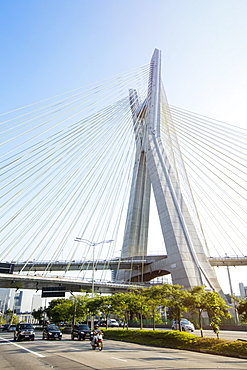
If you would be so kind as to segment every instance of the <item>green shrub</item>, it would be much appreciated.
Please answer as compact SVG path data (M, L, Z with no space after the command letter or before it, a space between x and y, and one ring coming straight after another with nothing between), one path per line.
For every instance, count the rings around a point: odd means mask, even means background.
M247 358L247 342L237 341L230 341L214 338L201 338L189 333L176 331L165 331L143 330L109 329L104 331L104 337L110 339L130 342L135 343L161 347L166 348L171 348L205 352L215 354L227 355L234 357L242 357Z

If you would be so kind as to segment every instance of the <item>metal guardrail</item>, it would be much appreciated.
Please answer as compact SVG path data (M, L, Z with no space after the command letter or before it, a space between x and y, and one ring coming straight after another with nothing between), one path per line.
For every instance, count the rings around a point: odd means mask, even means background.
M92 279L88 279L69 276L63 277L65 276L54 275L47 273L44 275L34 273L30 274L15 273L11 274L0 274L0 287L23 289L40 289L44 286L52 285L56 286L65 285L68 292L70 290L77 291L76 288L83 289L90 289L92 285ZM118 290L124 291L131 287L143 287L149 284L132 282L125 283L121 281L117 281L115 282L107 280L98 279L94 279L94 286L102 291L106 290L120 291ZM71 288L73 285L73 289Z
M209 257L208 259L212 267L213 266L243 266L247 265L247 256L227 256L223 257Z
M79 265L92 263L97 264L101 264L118 263L122 262L123 263L148 263L150 260L158 258L164 258L167 256L165 255L159 254L161 255L157 255L145 256L144 258L140 258L138 259L134 257L135 258L122 258L118 257L113 259L102 259L88 260L82 259L84 260L59 260L55 261L47 260L30 260L20 261L22 260L14 261L6 261L6 263L10 263L14 264L23 265L27 264L30 265L49 265L49 264L53 265L57 264L68 265L74 263L72 264L77 264Z

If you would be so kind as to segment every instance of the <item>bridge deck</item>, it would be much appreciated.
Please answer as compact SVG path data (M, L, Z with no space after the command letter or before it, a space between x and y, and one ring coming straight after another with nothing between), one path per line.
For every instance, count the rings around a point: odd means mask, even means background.
M94 268L98 270L106 270L137 269L144 265L145 266L166 258L166 255L159 255L155 256L134 257L131 259L126 259L98 260L93 262L92 260L68 261L58 261L54 262L46 261L40 261L18 262L11 261L14 265L14 272L25 271L45 271L43 270L52 271L63 271L67 270L70 271L87 270L91 270ZM247 265L247 256L243 257L208 257L211 266L243 266Z
M107 270L130 269L137 269L143 265L147 265L167 257L166 255L158 255L156 256L149 256L128 258L122 259L103 260L91 261L93 260L68 261L58 261L54 262L46 261L35 261L21 262L17 262L11 261L14 265L14 271L18 272L22 270L23 271L42 271L46 270L51 271L55 271L76 270L74 271L83 270L92 270L93 268L99 270Z
M97 268L102 270L107 269L133 269L138 270L138 267L145 265L149 265L163 259L167 260L167 256L163 255L161 256L146 256L141 259L139 257L135 257L131 260L127 259L123 260L97 261L97 263L92 261L72 261L69 265L64 261L58 261L50 266L48 261L22 263L14 263L14 273L10 274L0 273L0 288L30 289L39 290L43 287L52 286L56 287L60 286L64 286L66 291L79 292L82 290L86 291L90 291L92 286L92 280L68 277L55 276L45 276L37 274L38 271L48 270L48 272L53 271L78 270L91 270L97 266ZM99 281L95 280L94 284L95 288L95 292L102 293L109 293L125 291L134 286L148 286L137 282L125 284L124 283L107 281ZM243 257L210 257L209 261L212 266L243 266L247 265L247 256ZM23 268L23 271L31 271L30 275L27 275L16 273Z
M84 279L72 278L56 276L29 275L9 274L4 274L0 273L0 288L6 288L25 289L40 290L45 287L65 287L66 292L78 292L85 291L90 292L92 287L92 281ZM130 283L126 284L122 283L114 283L110 281L102 281L94 280L94 293L104 293L125 292L131 287L140 287L144 285L137 283L136 284Z
M209 257L209 261L212 267L213 266L246 266L247 264L247 256L241 257L229 257L225 256L227 257Z

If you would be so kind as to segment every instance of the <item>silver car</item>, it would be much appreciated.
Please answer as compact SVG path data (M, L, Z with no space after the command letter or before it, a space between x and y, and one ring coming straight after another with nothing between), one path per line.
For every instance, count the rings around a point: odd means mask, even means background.
M189 320L185 319L181 319L180 322L182 331L186 331L189 332L187 331L193 332L195 329L194 325ZM174 320L172 324L172 330L179 330L179 325L178 321Z

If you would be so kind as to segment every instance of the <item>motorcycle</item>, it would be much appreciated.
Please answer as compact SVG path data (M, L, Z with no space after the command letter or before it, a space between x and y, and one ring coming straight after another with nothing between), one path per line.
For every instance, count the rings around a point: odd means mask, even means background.
M93 351L94 350L95 350L97 347L99 351L102 351L103 347L103 334L98 332L99 333L93 332L93 339L91 343Z

